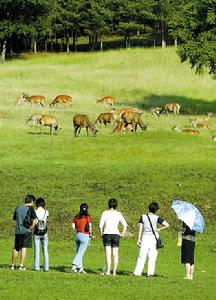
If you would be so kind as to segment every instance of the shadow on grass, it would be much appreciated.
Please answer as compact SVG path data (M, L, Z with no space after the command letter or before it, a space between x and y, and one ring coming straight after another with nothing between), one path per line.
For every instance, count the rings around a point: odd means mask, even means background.
M166 104L175 102L181 104L180 114L187 114L191 115L198 114L206 114L207 112L211 112L216 113L216 100L215 100L211 102L204 101L203 99L193 99L182 96L176 95L156 95L152 94L142 98L135 103L136 107L143 110L148 110L153 106L157 106L162 107ZM127 101L123 103L123 105L128 106L132 106L135 104L131 104L130 101Z
M28 132L29 135L49 135L50 136L50 133L48 132ZM56 135L58 135L54 133L54 134L51 135L51 136Z

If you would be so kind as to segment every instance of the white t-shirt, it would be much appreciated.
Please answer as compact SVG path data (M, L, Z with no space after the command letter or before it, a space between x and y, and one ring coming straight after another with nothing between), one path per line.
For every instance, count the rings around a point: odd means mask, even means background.
M154 235L152 231L150 223L146 214L143 214L140 219L139 223L143 224L143 230L142 234L145 235ZM151 220L152 226L154 230L157 237L159 236L156 230L157 228L157 224L163 225L162 224L164 221L164 219L155 214L151 213L148 213L150 220Z
M43 221L47 222L47 218L49 215L49 214L48 210L42 209L36 209L35 212L38 220L45 220Z
M103 212L100 221L99 228L104 229L103 232L103 234L119 234L119 231L118 226L120 222L123 226L123 227L127 227L127 224L122 214L119 212L115 210L107 210Z

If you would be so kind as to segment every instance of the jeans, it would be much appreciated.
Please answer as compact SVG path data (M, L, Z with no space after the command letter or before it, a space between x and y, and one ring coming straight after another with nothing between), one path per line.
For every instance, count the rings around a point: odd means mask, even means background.
M34 269L38 271L40 270L40 241L42 245L42 246L44 261L44 265L43 267L44 271L48 271L49 269L49 264L48 247L48 237L47 232L46 234L42 236L34 235L34 244L35 248L34 255Z
M74 263L77 267L82 269L83 267L83 256L88 246L89 240L89 235L84 233L77 233L76 236L76 255L73 261L73 265Z

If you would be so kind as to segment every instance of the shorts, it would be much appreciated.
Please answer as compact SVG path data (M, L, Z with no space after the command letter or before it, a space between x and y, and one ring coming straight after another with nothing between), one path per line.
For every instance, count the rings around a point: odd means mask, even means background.
M119 243L120 237L118 234L104 234L103 237L103 243L104 247L109 246L111 246L113 248L117 248L119 247Z
M29 233L23 234L16 234L15 237L15 242L14 249L19 252L22 248L32 248L32 234L30 231Z

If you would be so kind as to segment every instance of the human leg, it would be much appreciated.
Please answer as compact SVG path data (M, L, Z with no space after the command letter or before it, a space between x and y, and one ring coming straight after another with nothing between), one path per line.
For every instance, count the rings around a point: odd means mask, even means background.
M21 250L20 257L20 267L23 267L25 263L26 260L27 248L23 247Z
M190 270L191 268L190 263L186 263L185 266L185 279L191 279Z
M148 265L147 276L153 276L155 272L155 266L158 253L158 252L156 248L156 242L154 236L152 241L149 241L150 245L148 253Z
M43 235L41 239L42 243L42 247L44 259L44 265L43 267L44 271L49 271L49 263L48 248L48 237L47 232L44 236Z
M113 249L112 247L113 255L113 274L115 277L116 273L116 272L118 264L119 258L119 254L118 256L119 249L118 247L114 247Z
M34 235L34 270L39 271L40 269L40 236Z
M77 236L76 240L77 246L77 252L73 262L78 268L82 269L83 267L83 256L87 248L89 240L89 235L82 233L78 233Z
M109 275L110 275L111 265L111 246L105 246L106 260L106 274Z
M15 249L13 249L12 254L12 264L11 269L14 269L15 263L16 265L16 260L19 252Z
M137 263L135 269L133 273L136 276L141 276L145 263L147 255L149 249L147 241L147 239L143 238L140 249L138 258L137 259Z
M193 279L194 268L194 264L190 265L190 279Z

